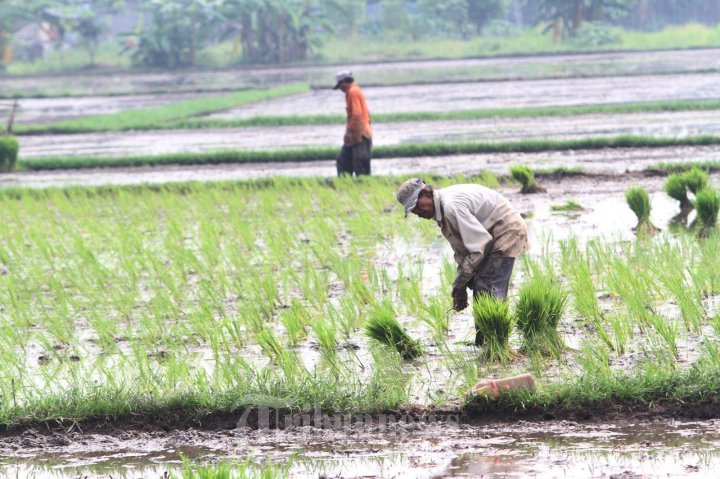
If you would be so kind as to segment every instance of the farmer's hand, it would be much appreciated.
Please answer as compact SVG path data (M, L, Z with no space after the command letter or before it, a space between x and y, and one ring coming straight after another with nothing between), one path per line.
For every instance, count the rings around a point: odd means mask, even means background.
M468 305L468 297L466 288L454 287L452 292L453 304L453 309L456 311L461 311L465 309Z

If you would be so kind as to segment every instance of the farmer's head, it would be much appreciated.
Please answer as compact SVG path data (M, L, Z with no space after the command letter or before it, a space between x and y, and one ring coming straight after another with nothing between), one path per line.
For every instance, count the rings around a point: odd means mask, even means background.
M336 74L336 84L334 90L340 89L341 91L346 92L349 87L354 81L353 77L352 72L348 71L341 71Z
M396 193L396 198L403 206L406 215L411 212L422 218L429 219L434 218L435 214L432 186L425 184L420 178L412 178L403 183L398 189Z

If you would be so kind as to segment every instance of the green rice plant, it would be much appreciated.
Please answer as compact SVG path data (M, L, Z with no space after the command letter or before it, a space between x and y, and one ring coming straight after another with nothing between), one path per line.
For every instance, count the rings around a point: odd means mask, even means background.
M658 315L654 314L650 316L649 322L655 332L662 340L667 349L675 359L679 359L679 355L677 345L678 326L676 321L663 318Z
M307 333L307 326L310 320L308 311L297 299L293 299L290 307L280 313L280 319L285 328L288 339L288 343L292 346L296 346L300 341L306 337Z
M626 191L625 195L627 203L630 208L635 214L638 220L637 224L634 230L637 234L652 234L660 230L650 222L651 206L649 196L646 190L641 187L632 187Z
M447 300L444 300L442 296L437 295L420 304L421 311L419 315L419 319L429 325L433 330L435 337L442 337L449 331L449 314Z
M337 351L338 345L337 341L338 331L338 327L330 313L311 320L310 327L313 338L316 342L319 348L321 355L326 362L334 368L337 366Z
M708 184L708 174L701 169L695 166L688 171L682 174L682 178L688 190L695 194L706 188Z
M479 295L475 300L473 306L473 313L476 330L485 338L482 346L484 358L491 362L506 362L514 358L517 354L510 348L509 339L514 327L514 320L510 313L507 301L488 295Z
M516 326L523 333L524 341L524 349L529 352L534 352L559 356L565 348L557 328L565 310L568 295L552 277L544 275L534 275L525 282L520 288L515 309Z
M674 174L669 175L664 185L665 192L672 198L680 202L680 208L682 212L692 208L692 204L687 195L688 186L685 175L678 174L674 173Z
M528 167L524 165L514 165L510 167L510 172L513 179L522 184L521 193L526 194L545 192L546 190L537 183L533 171Z
M716 229L718 218L718 213L720 210L720 192L714 189L707 188L703 190L698 191L695 198L694 205L699 219L702 225L701 234L705 236Z
M418 340L413 340L405 331L398 322L396 318L396 314L391 302L387 300L379 303L368 312L368 319L365 327L366 335L374 341L387 345L394 349L405 359L415 359L423 354L423 350Z
M551 210L557 212L565 212L580 211L584 209L581 204L571 199L567 199L564 204L555 205L551 205Z
M19 144L15 137L7 135L0 135L0 172L5 171L14 171L17 161L19 149Z

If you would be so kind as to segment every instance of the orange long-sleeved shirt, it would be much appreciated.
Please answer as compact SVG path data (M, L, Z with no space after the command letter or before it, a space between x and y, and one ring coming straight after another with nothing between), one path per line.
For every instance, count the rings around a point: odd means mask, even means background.
M372 137L371 119L364 95L358 85L354 83L349 86L346 95L346 104L347 118L346 133L349 134L352 144L357 144L361 142L363 137L371 139Z

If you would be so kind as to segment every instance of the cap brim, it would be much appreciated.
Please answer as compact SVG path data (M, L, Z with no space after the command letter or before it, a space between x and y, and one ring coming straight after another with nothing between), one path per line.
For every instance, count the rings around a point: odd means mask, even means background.
M413 193L407 200L404 204L405 212L405 217L407 217L408 213L412 211L415 207L416 206L420 191L422 190L422 186L415 191Z
M340 88L340 83L342 82L339 82L331 89L336 90Z

